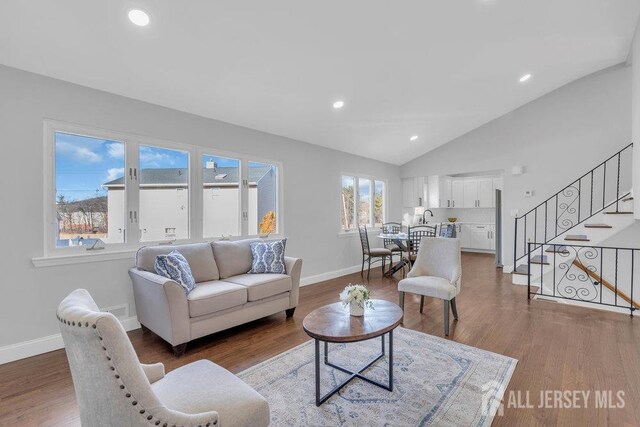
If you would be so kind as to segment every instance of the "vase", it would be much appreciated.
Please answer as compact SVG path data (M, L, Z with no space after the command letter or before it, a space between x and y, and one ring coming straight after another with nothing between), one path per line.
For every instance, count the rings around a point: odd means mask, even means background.
M350 315L353 316L363 316L364 314L364 306L359 304L358 302L352 300L349 304Z

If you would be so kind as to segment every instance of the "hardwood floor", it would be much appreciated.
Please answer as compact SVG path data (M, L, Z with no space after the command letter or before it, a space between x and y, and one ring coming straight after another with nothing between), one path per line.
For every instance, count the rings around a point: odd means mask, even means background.
M523 400L528 390L531 405L538 406L541 390L584 390L592 393L586 409L519 409L505 408L504 416L496 417L493 425L624 425L631 426L640 425L640 324L629 316L541 301L526 302L526 287L512 285L509 276L493 266L493 257L486 255L464 253L462 291L457 300L460 320L451 324L450 339L466 344L512 357L519 361L506 393L520 392ZM337 300L339 291L349 282L363 282L358 273L301 289L300 303L293 318L286 319L284 312L190 343L185 356L175 359L169 346L151 332L133 331L129 334L142 362L164 361L167 371L205 357L236 373L280 353L309 339L302 329L302 319L312 309ZM78 411L64 350L60 350L0 366L0 425L79 425ZM419 298L407 295L404 327L443 337L442 301L427 299L423 315L418 314ZM369 285L375 297L397 301L396 280L381 278L379 269L372 273ZM595 390L624 392L625 408L595 409Z

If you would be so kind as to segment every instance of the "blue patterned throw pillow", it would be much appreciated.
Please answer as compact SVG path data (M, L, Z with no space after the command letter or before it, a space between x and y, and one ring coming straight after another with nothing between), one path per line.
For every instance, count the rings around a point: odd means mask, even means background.
M173 280L182 286L186 295L188 295L196 286L195 280L187 260L182 254L175 250L167 255L158 255L156 258L154 267L157 274Z
M286 274L285 266L284 262L286 239L266 242L254 242L250 244L253 260L251 270L247 273L252 274L274 273L281 274Z

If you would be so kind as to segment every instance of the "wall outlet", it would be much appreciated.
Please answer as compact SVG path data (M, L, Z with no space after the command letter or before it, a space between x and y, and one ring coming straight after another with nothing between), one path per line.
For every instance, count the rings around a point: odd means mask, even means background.
M129 305L127 304L121 304L123 305L111 306L112 307L101 308L101 311L106 312L113 314L116 318L121 319L125 319L129 317Z

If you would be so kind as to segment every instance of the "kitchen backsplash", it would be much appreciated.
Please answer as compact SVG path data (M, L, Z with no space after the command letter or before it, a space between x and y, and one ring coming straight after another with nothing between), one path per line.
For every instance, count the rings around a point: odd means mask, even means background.
M435 216L427 221L432 222L446 222L448 217L456 217L458 222L468 222L491 223L495 223L495 208L436 208L431 210ZM413 217L414 210L412 209L403 209L403 215L406 213Z

